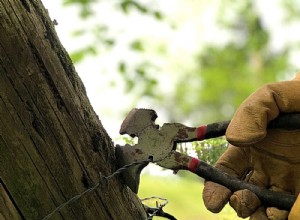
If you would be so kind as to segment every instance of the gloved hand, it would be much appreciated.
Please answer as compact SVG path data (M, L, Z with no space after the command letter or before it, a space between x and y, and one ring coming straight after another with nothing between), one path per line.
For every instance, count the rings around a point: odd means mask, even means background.
M298 195L300 191L300 130L296 130L290 131L278 129L271 129L267 130L267 124L281 113L285 113L300 112L300 72L293 80L269 84L264 86L248 97L240 106L234 116L226 132L226 137L230 145L223 155L219 159L216 164L217 168L233 176L235 176L248 182L275 191L280 191ZM229 189L213 182L206 182L203 195L204 202L208 210L215 212L219 212L228 201L235 210L239 216L244 218L250 216L250 220L277 219L275 220L288 219L289 212L272 207L263 207L260 201L256 195L248 190L241 190L232 193ZM291 215L300 220L300 199L299 196Z
M300 217L300 194L299 194L296 201L293 206L289 215L288 220L298 220Z

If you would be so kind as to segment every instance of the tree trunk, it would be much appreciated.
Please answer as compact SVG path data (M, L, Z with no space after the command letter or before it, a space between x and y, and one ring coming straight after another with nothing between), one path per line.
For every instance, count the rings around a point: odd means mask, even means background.
M89 102L83 85L74 69L69 57L57 38L53 25L46 11L39 0L2 0L0 4L0 179L0 219L23 219L34 220L43 218L61 204L84 191L96 185L100 178L100 173L105 176L110 175L116 169L115 164L114 148L111 140L105 131ZM50 219L96 219L100 220L111 219L145 219L145 213L136 195L123 185L119 177L113 177L94 191L88 193L53 215Z

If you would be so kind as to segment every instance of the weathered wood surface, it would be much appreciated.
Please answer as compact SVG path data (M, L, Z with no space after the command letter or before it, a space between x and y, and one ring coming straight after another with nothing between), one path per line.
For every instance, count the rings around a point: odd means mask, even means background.
M1 209L0 216L0 220L9 219L14 219L18 220L22 219L22 218L20 214L12 200L12 199L6 189L2 183L0 183L0 205Z
M58 40L51 22L46 11L39 0L6 0L0 2L0 178L5 187L0 186L0 219L41 219L58 206L79 193L96 184L99 179L99 173L109 176L115 169L115 161L113 145L89 102L84 88L67 54ZM54 215L51 219L144 219L145 215L136 196L115 177L106 185L86 195Z

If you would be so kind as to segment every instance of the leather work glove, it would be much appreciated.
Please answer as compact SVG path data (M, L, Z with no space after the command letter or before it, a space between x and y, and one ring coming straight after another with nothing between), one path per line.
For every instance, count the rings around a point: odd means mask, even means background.
M216 163L216 167L230 175L235 176L252 184L257 185L275 191L285 192L297 195L300 191L300 130L267 129L267 124L281 113L285 113L300 112L300 71L293 80L268 84L259 89L247 98L241 105L236 112L226 132L226 138L230 144L228 148ZM216 213L221 211L224 206L227 202L232 206L240 217L245 218L250 216L250 220L255 220L274 219L279 220L288 219L289 212L272 207L263 207L257 196L249 190L240 190L233 193L225 187L215 183L207 181L203 193L204 202L208 210ZM290 214L289 219L300 219L300 195Z
M300 217L300 194L299 194L293 206L288 218L290 220L298 220Z

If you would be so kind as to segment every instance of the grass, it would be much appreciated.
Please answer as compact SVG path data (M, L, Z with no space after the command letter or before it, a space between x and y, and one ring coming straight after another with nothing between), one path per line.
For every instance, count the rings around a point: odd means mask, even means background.
M205 207L202 199L203 183L201 179L194 175L185 174L185 177L169 176L152 176L148 174L144 174L141 176L141 180L138 194L141 199L156 196L167 199L169 203L162 209L166 212L174 216L179 220L194 220L198 219L205 220L236 220L240 219L231 208L228 204L220 213L216 214L209 212ZM155 202L153 198L152 204L146 203L148 206L155 207ZM166 218L164 218L156 217L152 219L162 220Z

